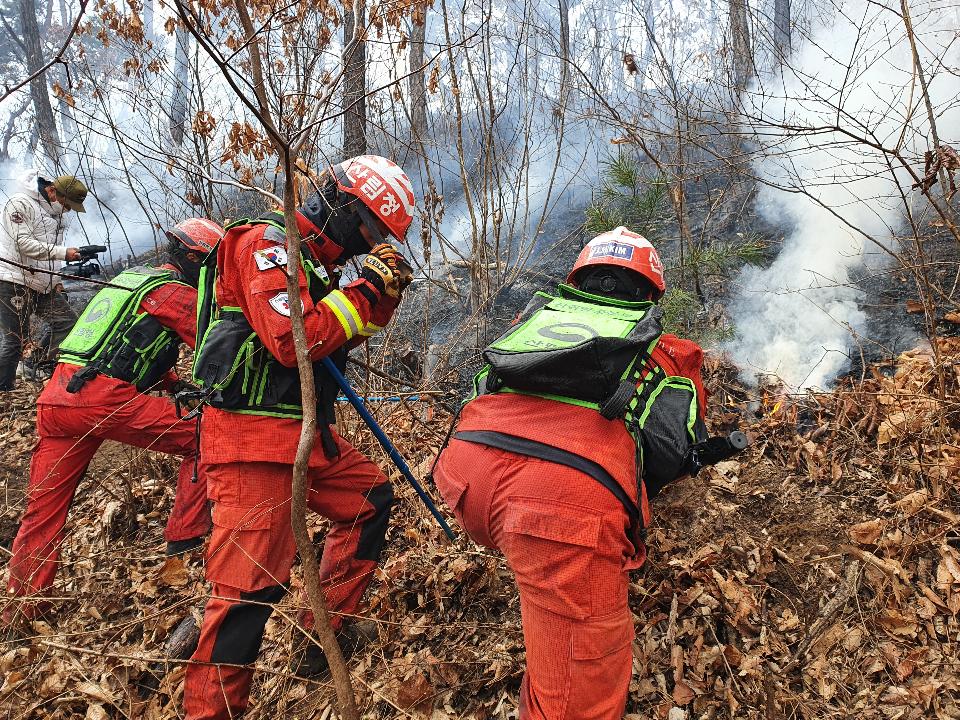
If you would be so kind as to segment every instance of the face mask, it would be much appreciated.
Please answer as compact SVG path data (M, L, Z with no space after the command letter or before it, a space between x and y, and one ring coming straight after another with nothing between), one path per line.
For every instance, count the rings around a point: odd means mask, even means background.
M168 235L167 256L167 261L179 269L183 281L189 284L193 287L198 287L201 268L201 263L197 261L192 261L187 258L187 251L180 241L175 238Z
M324 196L314 193L298 210L316 227L321 229L325 236L343 250L333 262L343 265L348 259L367 253L371 247L360 231L361 218L355 207L361 203L351 195L339 191L335 183L330 183L324 190Z
M199 284L199 279L201 268L201 263L195 263L185 260L181 260L179 263L175 263L180 270L184 281L185 282L195 288L197 288Z
M65 212L65 208L58 200L49 201L50 209L50 214L54 216L61 216Z

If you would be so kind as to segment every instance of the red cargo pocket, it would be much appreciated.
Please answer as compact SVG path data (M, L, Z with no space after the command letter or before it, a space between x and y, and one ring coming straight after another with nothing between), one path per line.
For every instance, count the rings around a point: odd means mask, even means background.
M454 512L462 522L458 507L468 483L452 466L456 464L455 460L450 460L453 451L449 451L451 455L441 455L433 474L434 481L440 493L450 510Z
M233 506L215 503L212 510L213 533L206 561L206 575L208 580L248 592L283 583L289 579L289 567L284 571L277 563L283 553L271 548L272 514L268 508L254 508Z
M513 497L509 500L504 522L503 551L526 600L564 616L582 619L593 614L591 598L592 564L596 555L601 525L601 517L591 508L546 499Z
M601 658L623 649L632 643L635 632L631 615L628 611L623 610L608 616L590 620L574 627L572 657L576 660L591 660Z
M600 517L586 508L552 500L529 498L511 498L505 519L504 530L559 542L593 548L597 546L600 528Z

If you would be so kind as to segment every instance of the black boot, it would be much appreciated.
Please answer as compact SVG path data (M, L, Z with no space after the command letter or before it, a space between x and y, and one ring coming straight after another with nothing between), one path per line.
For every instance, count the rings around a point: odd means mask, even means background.
M294 648L290 668L291 672L299 677L306 678L317 678L327 675L329 671L329 661L312 632L310 638L306 637L301 631L297 631L297 638L294 642ZM376 626L372 623L352 623L342 626L335 636L345 660L349 659L355 652L376 637Z
M183 554L187 552L203 545L204 541L204 536L168 542L166 548L166 556L170 557Z

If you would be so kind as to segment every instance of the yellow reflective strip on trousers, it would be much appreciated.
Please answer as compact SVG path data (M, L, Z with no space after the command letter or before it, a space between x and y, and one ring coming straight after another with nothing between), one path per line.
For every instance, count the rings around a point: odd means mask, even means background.
M334 312L344 329L347 339L350 339L361 332L362 321L357 310L345 295L340 290L336 290L323 297L321 302L325 304Z

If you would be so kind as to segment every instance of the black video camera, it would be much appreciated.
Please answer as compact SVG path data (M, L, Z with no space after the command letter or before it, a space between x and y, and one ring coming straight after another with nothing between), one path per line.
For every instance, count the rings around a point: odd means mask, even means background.
M102 269L97 259L97 255L107 251L107 247L100 245L87 245L77 248L80 258L79 260L67 262L64 268L65 273L78 278L88 278L101 275Z

